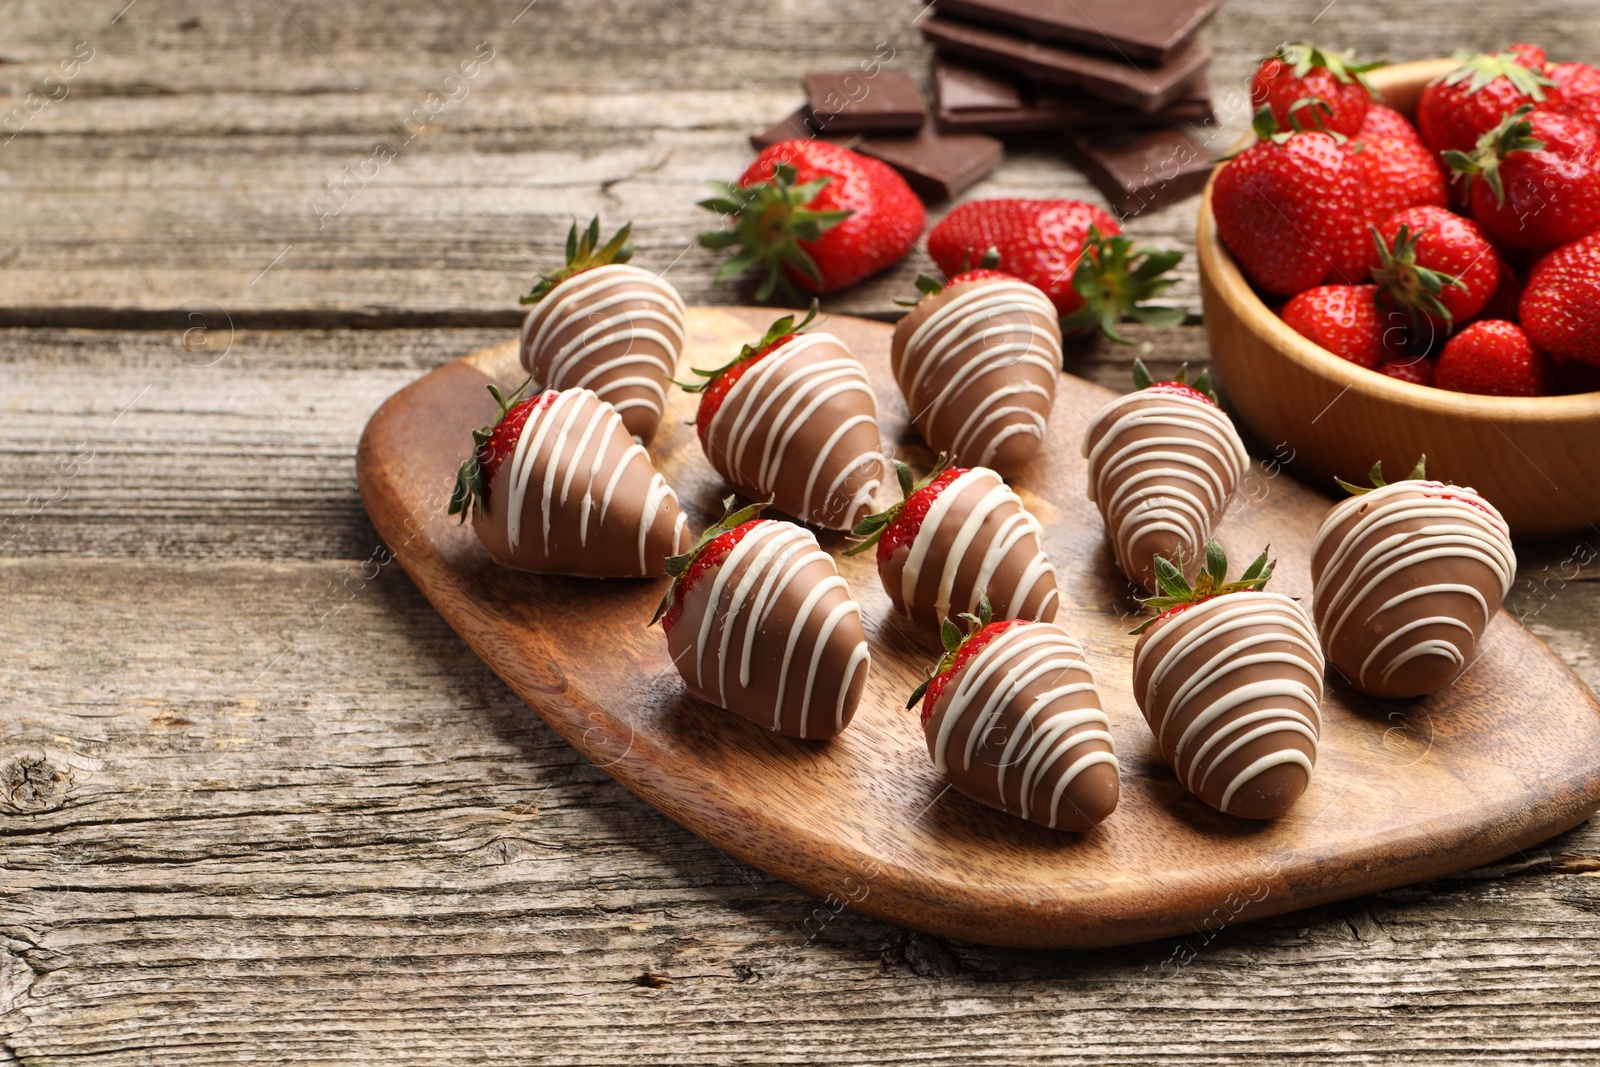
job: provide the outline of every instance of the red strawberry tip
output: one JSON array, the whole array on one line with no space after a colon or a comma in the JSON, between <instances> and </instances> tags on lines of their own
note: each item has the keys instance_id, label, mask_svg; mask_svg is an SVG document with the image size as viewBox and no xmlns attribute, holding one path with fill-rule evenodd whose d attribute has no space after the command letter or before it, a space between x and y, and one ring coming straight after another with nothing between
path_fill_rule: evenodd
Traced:
<instances>
[{"instance_id":1,"label":"red strawberry tip","mask_svg":"<svg viewBox=\"0 0 1600 1067\"><path fill-rule=\"evenodd\" d=\"M487 485L500 461L495 454L484 454L497 429L518 405L524 402L523 394L534 381L531 374L509 394L504 394L493 382L486 387L499 406L499 412L492 424L472 430L473 446L471 454L459 467L446 514L459 515L458 523L464 523L472 507L481 506L487 495ZM536 399L541 406L548 404L557 394L552 391L547 391Z\"/></svg>"},{"instance_id":2,"label":"red strawberry tip","mask_svg":"<svg viewBox=\"0 0 1600 1067\"><path fill-rule=\"evenodd\" d=\"M930 497L935 497L946 487L937 483L947 475L965 473L965 468L951 468L948 454L940 453L931 471L922 480L914 480L914 473L909 465L897 459L893 463L902 495L902 501L881 512L863 517L851 531L851 537L859 539L843 552L847 556L860 554L881 541L884 536L899 520L914 496L931 490Z\"/></svg>"},{"instance_id":3,"label":"red strawberry tip","mask_svg":"<svg viewBox=\"0 0 1600 1067\"><path fill-rule=\"evenodd\" d=\"M1207 370L1203 370L1192 384L1187 382L1187 364L1182 364L1175 379L1156 381L1140 358L1135 358L1132 373L1135 390L1139 391L1148 390L1188 395L1204 401L1215 407L1219 405Z\"/></svg>"},{"instance_id":4,"label":"red strawberry tip","mask_svg":"<svg viewBox=\"0 0 1600 1067\"><path fill-rule=\"evenodd\" d=\"M1061 319L1062 333L1068 336L1098 331L1116 343L1131 344L1116 328L1124 318L1159 328L1181 326L1186 316L1181 308L1145 304L1171 287L1177 279L1164 276L1182 259L1182 251L1136 248L1131 238L1118 234L1103 237L1096 226L1090 226L1072 276L1072 289L1084 301L1079 308Z\"/></svg>"},{"instance_id":5,"label":"red strawberry tip","mask_svg":"<svg viewBox=\"0 0 1600 1067\"><path fill-rule=\"evenodd\" d=\"M630 238L631 222L625 224L604 244L600 244L600 219L596 214L581 235L578 222L574 220L567 237L564 266L556 271L542 274L529 293L519 298L519 303L524 305L537 304L557 285L572 276L597 267L614 263L624 263L631 259L634 249Z\"/></svg>"},{"instance_id":6,"label":"red strawberry tip","mask_svg":"<svg viewBox=\"0 0 1600 1067\"><path fill-rule=\"evenodd\" d=\"M730 495L723 500L724 513L721 520L704 530L688 552L668 557L665 562L665 570L671 581L648 626L661 622L665 631L671 630L681 612L680 587L684 593L692 582L686 580L693 566L718 539L733 533L754 522L761 512L772 504L772 497L735 510L736 496Z\"/></svg>"},{"instance_id":7,"label":"red strawberry tip","mask_svg":"<svg viewBox=\"0 0 1600 1067\"><path fill-rule=\"evenodd\" d=\"M1158 613L1130 632L1137 636L1153 625L1171 617L1190 607L1215 597L1237 592L1262 590L1277 564L1269 558L1270 546L1261 553L1237 579L1231 582L1226 579L1227 559L1219 543L1211 539L1206 546L1206 563L1192 586L1177 566L1158 554L1153 558L1158 593L1142 601L1144 608Z\"/></svg>"},{"instance_id":8,"label":"red strawberry tip","mask_svg":"<svg viewBox=\"0 0 1600 1067\"><path fill-rule=\"evenodd\" d=\"M754 296L764 302L776 292L795 300L799 296L783 269L786 265L820 288L824 281L820 267L802 244L818 240L822 234L854 213L849 210L819 211L808 207L833 177L824 177L796 185L797 170L791 162L776 163L771 180L743 185L721 181L709 183L717 195L698 202L699 206L735 220L735 229L703 232L698 239L701 246L714 250L739 246L739 251L720 266L715 280L727 281L751 269L759 269L763 276Z\"/></svg>"}]
</instances>

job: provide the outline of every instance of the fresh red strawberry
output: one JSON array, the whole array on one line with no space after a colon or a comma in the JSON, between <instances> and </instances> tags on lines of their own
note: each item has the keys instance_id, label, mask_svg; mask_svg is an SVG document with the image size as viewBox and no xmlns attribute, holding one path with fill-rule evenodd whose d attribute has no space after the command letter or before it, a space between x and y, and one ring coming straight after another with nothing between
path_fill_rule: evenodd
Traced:
<instances>
[{"instance_id":1,"label":"fresh red strawberry","mask_svg":"<svg viewBox=\"0 0 1600 1067\"><path fill-rule=\"evenodd\" d=\"M1375 285L1334 285L1316 287L1302 292L1288 301L1282 310L1283 321L1302 335L1331 352L1365 368L1376 369L1383 360L1402 354L1408 333L1405 317L1400 313L1383 310L1378 303L1379 287Z\"/></svg>"},{"instance_id":2,"label":"fresh red strawberry","mask_svg":"<svg viewBox=\"0 0 1600 1067\"><path fill-rule=\"evenodd\" d=\"M1482 136L1497 126L1506 115L1522 105L1542 102L1552 81L1542 73L1545 63L1544 51L1532 45L1518 44L1498 54L1479 54L1468 57L1455 70L1424 88L1417 107L1417 126L1423 142L1435 152L1455 151L1470 152Z\"/></svg>"},{"instance_id":3,"label":"fresh red strawberry","mask_svg":"<svg viewBox=\"0 0 1600 1067\"><path fill-rule=\"evenodd\" d=\"M1372 279L1384 289L1389 304L1406 313L1412 324L1420 330L1426 325L1447 334L1454 324L1465 322L1478 314L1493 295L1499 283L1499 256L1477 224L1437 206L1412 207L1384 221L1374 232Z\"/></svg>"},{"instance_id":4,"label":"fresh red strawberry","mask_svg":"<svg viewBox=\"0 0 1600 1067\"><path fill-rule=\"evenodd\" d=\"M1469 180L1472 214L1490 236L1509 247L1539 252L1568 244L1600 229L1600 133L1578 120L1554 112L1519 108L1483 137L1474 153L1447 152L1445 161Z\"/></svg>"},{"instance_id":5,"label":"fresh red strawberry","mask_svg":"<svg viewBox=\"0 0 1600 1067\"><path fill-rule=\"evenodd\" d=\"M1600 69L1585 63L1570 62L1547 66L1546 73L1555 86L1549 91L1541 109L1555 111L1577 119L1600 130Z\"/></svg>"},{"instance_id":6,"label":"fresh red strawberry","mask_svg":"<svg viewBox=\"0 0 1600 1067\"><path fill-rule=\"evenodd\" d=\"M1397 111L1375 102L1369 109L1357 137L1368 168L1364 199L1367 221L1379 222L1404 209L1424 205L1444 207L1448 204L1446 179L1435 154L1424 145L1411 123Z\"/></svg>"},{"instance_id":7,"label":"fresh red strawberry","mask_svg":"<svg viewBox=\"0 0 1600 1067\"><path fill-rule=\"evenodd\" d=\"M947 651L934 669L934 673L913 693L907 705L908 709L921 700L920 721L926 725L940 696L948 684L956 678L964 667L998 636L1014 626L1033 625L1029 620L1015 619L992 622L974 616L966 615L975 629L962 638L954 623L946 620L944 637Z\"/></svg>"},{"instance_id":8,"label":"fresh red strawberry","mask_svg":"<svg viewBox=\"0 0 1600 1067\"><path fill-rule=\"evenodd\" d=\"M1536 349L1524 331L1517 324L1496 320L1484 320L1469 324L1447 342L1438 360L1434 384L1440 388L1460 392L1504 396L1541 396L1550 392L1551 370L1549 357Z\"/></svg>"},{"instance_id":9,"label":"fresh red strawberry","mask_svg":"<svg viewBox=\"0 0 1600 1067\"><path fill-rule=\"evenodd\" d=\"M465 522L470 509L486 499L490 482L502 463L513 454L523 428L532 412L550 405L560 395L557 391L547 390L533 397L523 398L522 393L533 382L531 376L509 395L504 395L496 385L487 386L500 408L496 421L487 426L473 431L474 452L459 468L447 514L460 515L460 522Z\"/></svg>"},{"instance_id":10,"label":"fresh red strawberry","mask_svg":"<svg viewBox=\"0 0 1600 1067\"><path fill-rule=\"evenodd\" d=\"M651 623L659 620L665 632L670 633L681 616L683 603L688 593L706 573L719 566L728 556L736 545L754 528L766 521L756 517L767 505L765 501L736 511L731 511L716 525L704 532L687 554L668 559L668 573L673 579ZM730 507L733 501L731 497L724 503Z\"/></svg>"},{"instance_id":11,"label":"fresh red strawberry","mask_svg":"<svg viewBox=\"0 0 1600 1067\"><path fill-rule=\"evenodd\" d=\"M1262 61L1252 78L1251 89L1252 107L1270 107L1280 128L1319 128L1353 137L1359 131L1373 97L1362 76L1382 63L1354 64L1347 53L1324 50L1303 42L1283 44L1275 54ZM1317 106L1310 101L1321 101L1323 106Z\"/></svg>"},{"instance_id":12,"label":"fresh red strawberry","mask_svg":"<svg viewBox=\"0 0 1600 1067\"><path fill-rule=\"evenodd\" d=\"M855 527L854 534L863 539L849 549L846 554L858 554L874 543L877 547L877 560L881 565L899 546L908 545L914 540L934 502L946 488L970 469L944 466L942 455L941 462L927 478L913 485L911 469L898 461L896 466L905 498L885 511L865 518Z\"/></svg>"},{"instance_id":13,"label":"fresh red strawberry","mask_svg":"<svg viewBox=\"0 0 1600 1067\"><path fill-rule=\"evenodd\" d=\"M1520 304L1519 320L1535 346L1560 358L1600 367L1600 232L1551 252L1536 263L1528 279Z\"/></svg>"},{"instance_id":14,"label":"fresh red strawberry","mask_svg":"<svg viewBox=\"0 0 1600 1067\"><path fill-rule=\"evenodd\" d=\"M797 325L792 314L775 321L757 342L745 345L734 359L723 366L709 370L692 368L692 372L704 380L690 383L674 382L687 391L700 394L696 423L698 436L704 441L713 418L735 383L757 362L812 326L818 312L818 304L814 300L808 313Z\"/></svg>"},{"instance_id":15,"label":"fresh red strawberry","mask_svg":"<svg viewBox=\"0 0 1600 1067\"><path fill-rule=\"evenodd\" d=\"M1212 207L1221 241L1255 284L1273 293L1289 296L1319 284L1336 268L1352 257L1357 265L1365 262L1360 242L1365 220L1360 194L1367 167L1350 143L1325 132L1278 133L1271 113L1263 107L1256 115L1256 130L1261 139L1222 166L1213 181Z\"/></svg>"},{"instance_id":16,"label":"fresh red strawberry","mask_svg":"<svg viewBox=\"0 0 1600 1067\"><path fill-rule=\"evenodd\" d=\"M1434 361L1424 356L1405 355L1388 357L1375 368L1381 373L1395 379L1421 385L1434 386L1435 370Z\"/></svg>"},{"instance_id":17,"label":"fresh red strawberry","mask_svg":"<svg viewBox=\"0 0 1600 1067\"><path fill-rule=\"evenodd\" d=\"M790 296L796 287L809 292L828 292L847 287L898 262L911 250L926 224L925 208L902 177L886 164L831 143L806 138L776 143L760 153L736 183L711 183L717 194L699 204L735 221L735 228L701 234L700 244L718 250L738 245L741 250L720 267L717 280L728 280L754 267L763 272L755 297L763 301L779 290Z\"/></svg>"},{"instance_id":18,"label":"fresh red strawberry","mask_svg":"<svg viewBox=\"0 0 1600 1067\"><path fill-rule=\"evenodd\" d=\"M1174 280L1163 276L1181 257L1181 253L1138 249L1120 235L1120 226L1107 212L1089 203L1069 200L999 199L972 201L960 205L930 230L927 252L945 274L958 274L977 257L985 257L991 249L998 253L997 269L1043 290L1064 320L1063 332L1099 327L1116 339L1115 324L1126 316L1154 325L1172 325L1182 321L1180 310L1144 304L1171 286Z\"/></svg>"}]
</instances>

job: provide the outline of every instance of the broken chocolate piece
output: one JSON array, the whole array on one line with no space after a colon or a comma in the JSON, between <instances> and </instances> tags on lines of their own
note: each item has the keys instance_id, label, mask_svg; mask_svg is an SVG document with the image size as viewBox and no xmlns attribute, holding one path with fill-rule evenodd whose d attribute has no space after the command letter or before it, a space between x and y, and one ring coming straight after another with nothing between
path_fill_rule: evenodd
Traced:
<instances>
[{"instance_id":1,"label":"broken chocolate piece","mask_svg":"<svg viewBox=\"0 0 1600 1067\"><path fill-rule=\"evenodd\" d=\"M783 141L794 139L815 139L837 144L849 148L855 148L861 135L834 131L816 117L809 106L803 106L791 115L758 133L750 135L750 143L758 152Z\"/></svg>"},{"instance_id":2,"label":"broken chocolate piece","mask_svg":"<svg viewBox=\"0 0 1600 1067\"><path fill-rule=\"evenodd\" d=\"M1126 61L1156 64L1164 63L1180 50L1220 6L1219 0L1003 0L939 0L941 13L1007 28L1040 40L1055 41L1116 55Z\"/></svg>"},{"instance_id":3,"label":"broken chocolate piece","mask_svg":"<svg viewBox=\"0 0 1600 1067\"><path fill-rule=\"evenodd\" d=\"M1071 142L1070 155L1077 166L1106 197L1115 212L1125 218L1177 202L1201 192L1213 167L1208 151L1185 132L1173 128L1106 138L1076 137Z\"/></svg>"},{"instance_id":4,"label":"broken chocolate piece","mask_svg":"<svg viewBox=\"0 0 1600 1067\"><path fill-rule=\"evenodd\" d=\"M914 137L864 137L857 147L861 153L878 159L895 168L924 202L932 203L954 198L994 169L1004 156L1001 141L983 134L963 133L941 133L930 120Z\"/></svg>"},{"instance_id":5,"label":"broken chocolate piece","mask_svg":"<svg viewBox=\"0 0 1600 1067\"><path fill-rule=\"evenodd\" d=\"M875 76L857 71L811 73L804 75L803 82L813 114L832 133L897 133L912 134L919 130L927 116L927 107L917 81L905 71L880 70Z\"/></svg>"},{"instance_id":6,"label":"broken chocolate piece","mask_svg":"<svg viewBox=\"0 0 1600 1067\"><path fill-rule=\"evenodd\" d=\"M919 25L923 36L944 52L982 62L999 65L1038 80L1078 88L1115 103L1146 112L1155 112L1186 96L1203 73L1212 56L1210 49L1194 41L1182 46L1165 63L1141 67L1093 53L1020 38L985 27L933 15L922 20Z\"/></svg>"},{"instance_id":7,"label":"broken chocolate piece","mask_svg":"<svg viewBox=\"0 0 1600 1067\"><path fill-rule=\"evenodd\" d=\"M958 62L937 56L934 69L937 104L937 123L940 131L1000 133L1059 131L1082 133L1109 133L1209 120L1213 114L1209 83L1204 76L1197 80L1185 97L1154 113L1117 107L1082 92L1028 82L991 69Z\"/></svg>"}]
</instances>

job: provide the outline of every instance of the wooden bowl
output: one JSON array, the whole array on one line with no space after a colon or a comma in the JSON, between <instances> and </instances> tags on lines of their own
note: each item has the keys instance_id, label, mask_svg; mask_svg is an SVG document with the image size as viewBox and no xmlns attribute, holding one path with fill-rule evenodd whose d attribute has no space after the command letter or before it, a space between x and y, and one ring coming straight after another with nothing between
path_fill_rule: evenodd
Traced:
<instances>
[{"instance_id":1,"label":"wooden bowl","mask_svg":"<svg viewBox=\"0 0 1600 1067\"><path fill-rule=\"evenodd\" d=\"M1334 475L1361 484L1375 461L1381 460L1391 479L1401 477L1425 453L1429 476L1476 488L1501 510L1517 538L1553 537L1588 530L1600 519L1600 393L1534 398L1499 397L1457 393L1394 380L1336 356L1292 330L1258 296L1218 239L1211 207L1212 183L1207 183L1200 210L1197 243L1204 312L1214 370L1231 409L1267 449L1293 456L1291 469L1332 491ZM1411 116L1424 85L1454 67L1454 60L1433 60L1380 68L1368 77L1389 105Z\"/></svg>"}]
</instances>

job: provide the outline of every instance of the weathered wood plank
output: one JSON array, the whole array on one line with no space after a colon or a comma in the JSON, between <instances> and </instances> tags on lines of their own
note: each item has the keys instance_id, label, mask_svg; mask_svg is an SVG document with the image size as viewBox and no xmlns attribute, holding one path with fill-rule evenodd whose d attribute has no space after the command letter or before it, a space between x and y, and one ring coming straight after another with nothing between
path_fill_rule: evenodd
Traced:
<instances>
[{"instance_id":1,"label":"weathered wood plank","mask_svg":"<svg viewBox=\"0 0 1600 1067\"><path fill-rule=\"evenodd\" d=\"M20 560L0 563L8 610L0 615L0 686L12 705L0 772L14 782L25 763L31 788L7 791L0 1033L22 1063L79 1055L98 1063L355 1062L398 1053L415 1062L873 1062L1216 1063L1259 1062L1368 1063L1408 1055L1439 1063L1575 1062L1596 1050L1600 831L1591 823L1514 863L1353 903L1119 951L1073 954L1000 951L917 937L830 907L732 862L638 803L573 753L505 691L392 567L346 589L342 610L320 619L349 562L188 566L161 562Z\"/></svg>"}]
</instances>

